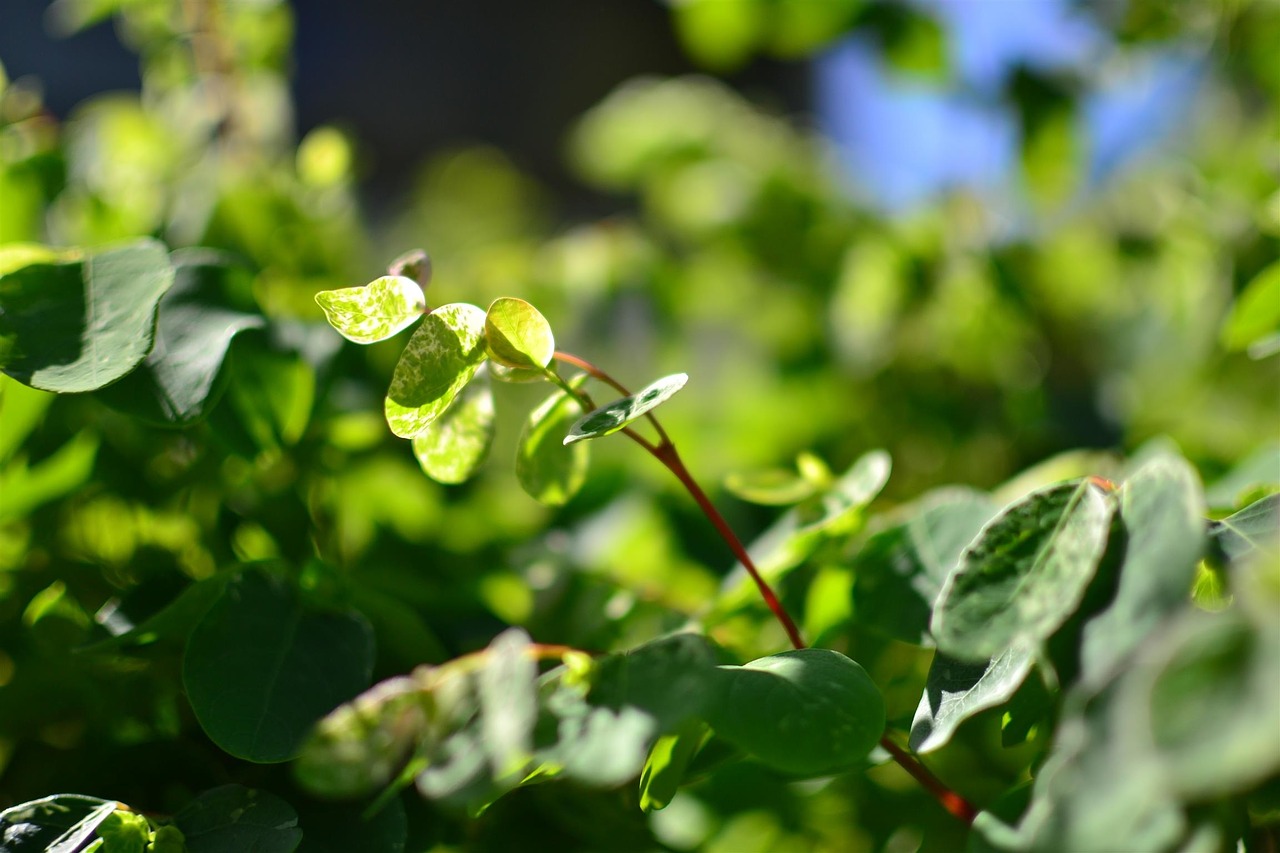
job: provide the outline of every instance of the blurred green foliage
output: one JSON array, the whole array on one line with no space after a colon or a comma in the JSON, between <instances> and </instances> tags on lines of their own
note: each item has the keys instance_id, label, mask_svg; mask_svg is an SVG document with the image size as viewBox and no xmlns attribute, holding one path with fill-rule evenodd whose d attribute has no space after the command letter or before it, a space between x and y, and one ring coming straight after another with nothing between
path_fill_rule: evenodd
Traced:
<instances>
[{"instance_id":1,"label":"blurred green foliage","mask_svg":"<svg viewBox=\"0 0 1280 853\"><path fill-rule=\"evenodd\" d=\"M207 247L235 264L208 292L242 320L204 406L178 429L139 418L127 392L54 395L0 376L0 808L65 790L100 795L148 812L179 814L199 793L232 782L276 792L318 827L328 807L299 792L286 767L242 763L211 745L195 720L178 672L187 635L243 563L290 580L309 607L359 610L375 638L378 680L481 648L510 624L537 640L599 651L626 649L705 617L715 640L743 661L776 651L786 640L754 597L739 595L727 552L673 480L620 442L599 446L583 491L554 510L526 499L509 464L490 465L465 487L430 482L379 411L401 345L338 346L313 294L370 281L403 249L426 244L436 269L430 304L520 296L539 306L558 340L636 387L664 373L688 372L689 388L662 415L691 469L708 484L794 465L812 482L883 446L894 468L879 502L789 566L780 591L814 640L857 658L884 694L890 728L909 729L933 652L858 621L851 571L918 494L962 482L1008 502L1043 482L1122 471L1120 457L1159 441L1176 443L1210 486L1210 509L1225 516L1276 486L1280 415L1278 146L1280 13L1272 2L1176 3L1136 0L1111 23L1120 41L1215 38L1208 89L1175 152L1131 168L1099 191L1082 195L1069 102L1028 126L1022 176L1036 212L1011 232L979 198L961 194L892 221L857 206L828 141L709 77L631 80L568 128L569 159L583 181L615 199L617 213L597 221L564 223L550 192L491 147L431 153L392 221L373 228L356 200L357 141L329 126L294 139L286 80L293 14L282 1L57 0L50 12L69 31L109 17L142 62L142 91L93 97L63 120L43 109L36 85L0 74L0 274L29 262L32 244L72 250L153 237L173 248ZM633 794L539 785L498 800L477 822L407 797L410 849L514 849L536 836L550 849L957 850L965 835L898 767L889 764L819 782L796 782L758 765L734 765L650 816L636 809ZM900 66L946 74L946 42L928 19L899 19L881 3L693 0L672 5L673 25L692 55L714 72L736 69L758 54L795 60L853 29L877 34ZM933 765L947 781L984 806L1022 780L1046 747L1033 737L1002 751L1000 720L986 716L963 727ZM539 390L498 384L494 459L508 459ZM777 513L712 492L744 539L766 531ZM1274 778L1257 792L1256 813L1274 816ZM1196 589L1220 588L1209 565Z\"/></svg>"}]
</instances>

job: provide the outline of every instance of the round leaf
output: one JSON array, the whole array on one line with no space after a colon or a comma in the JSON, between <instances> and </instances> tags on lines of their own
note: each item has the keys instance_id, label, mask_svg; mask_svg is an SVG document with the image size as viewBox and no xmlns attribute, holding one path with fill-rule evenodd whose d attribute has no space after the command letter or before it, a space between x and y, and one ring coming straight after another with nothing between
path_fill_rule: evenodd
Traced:
<instances>
[{"instance_id":1,"label":"round leaf","mask_svg":"<svg viewBox=\"0 0 1280 853\"><path fill-rule=\"evenodd\" d=\"M634 395L617 400L584 416L574 423L569 433L562 441L566 445L583 440L601 437L620 431L632 422L663 403L683 387L688 379L687 374L681 373L662 377Z\"/></svg>"},{"instance_id":2,"label":"round leaf","mask_svg":"<svg viewBox=\"0 0 1280 853\"><path fill-rule=\"evenodd\" d=\"M425 297L419 284L408 276L388 275L379 278L365 286L318 292L315 296L329 323L342 335L355 343L368 344L392 337L416 320L426 309Z\"/></svg>"},{"instance_id":3,"label":"round leaf","mask_svg":"<svg viewBox=\"0 0 1280 853\"><path fill-rule=\"evenodd\" d=\"M978 662L999 655L1013 645L1042 643L1071 616L1080 602L1106 548L1115 503L1099 489L1086 481L1057 485L1035 492L1009 507L981 531L943 587L930 627L939 649L960 660Z\"/></svg>"},{"instance_id":4,"label":"round leaf","mask_svg":"<svg viewBox=\"0 0 1280 853\"><path fill-rule=\"evenodd\" d=\"M365 620L352 615L308 610L282 582L253 570L229 582L223 593L192 631L183 660L183 683L196 718L210 738L227 753L253 762L268 763L293 759L315 722L339 704L351 698L369 683L373 661L373 637Z\"/></svg>"},{"instance_id":5,"label":"round leaf","mask_svg":"<svg viewBox=\"0 0 1280 853\"><path fill-rule=\"evenodd\" d=\"M485 332L491 357L497 362L512 368L543 368L550 364L555 350L554 336L546 319L528 302L514 297L503 297L496 300L490 305L485 322Z\"/></svg>"},{"instance_id":6,"label":"round leaf","mask_svg":"<svg viewBox=\"0 0 1280 853\"><path fill-rule=\"evenodd\" d=\"M175 823L183 833L188 853L242 853L247 850L256 853L289 853L297 848L302 837L296 812L288 803L271 793L232 784L207 790L175 815Z\"/></svg>"},{"instance_id":7,"label":"round leaf","mask_svg":"<svg viewBox=\"0 0 1280 853\"><path fill-rule=\"evenodd\" d=\"M0 276L0 365L7 374L33 387L64 393L92 391L114 382L133 370L146 356L153 346L157 303L173 283L174 274L163 246L152 240L144 240L84 257L40 262L21 267Z\"/></svg>"},{"instance_id":8,"label":"round leaf","mask_svg":"<svg viewBox=\"0 0 1280 853\"><path fill-rule=\"evenodd\" d=\"M866 757L879 741L885 726L885 704L878 689L860 665L838 652L824 649L800 649L761 658L741 667L719 666L718 689L706 718L716 734L768 765L783 771L809 777L848 769Z\"/></svg>"},{"instance_id":9,"label":"round leaf","mask_svg":"<svg viewBox=\"0 0 1280 853\"><path fill-rule=\"evenodd\" d=\"M443 306L428 314L409 341L396 366L384 405L385 416L393 433L404 438L413 438L425 431L430 424L443 413L461 390L472 378L486 356L484 341L485 313L477 307L463 302Z\"/></svg>"},{"instance_id":10,"label":"round leaf","mask_svg":"<svg viewBox=\"0 0 1280 853\"><path fill-rule=\"evenodd\" d=\"M563 391L557 391L534 410L527 419L519 439L515 466L516 474L522 488L533 498L543 504L554 506L562 505L574 495L585 481L588 463L588 449L586 445L564 446L560 438L579 415L579 406L576 400ZM586 376L581 376L570 383L580 385Z\"/></svg>"},{"instance_id":11,"label":"round leaf","mask_svg":"<svg viewBox=\"0 0 1280 853\"><path fill-rule=\"evenodd\" d=\"M473 382L464 389L455 403L412 440L413 451L424 473L438 482L448 484L462 483L471 477L487 456L493 439L495 413L491 386L486 382Z\"/></svg>"}]
</instances>

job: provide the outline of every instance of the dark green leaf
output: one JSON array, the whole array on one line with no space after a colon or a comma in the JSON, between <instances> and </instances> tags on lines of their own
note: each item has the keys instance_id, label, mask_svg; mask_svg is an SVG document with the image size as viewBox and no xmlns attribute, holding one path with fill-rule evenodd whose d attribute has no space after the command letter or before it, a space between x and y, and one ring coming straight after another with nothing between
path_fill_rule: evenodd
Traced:
<instances>
[{"instance_id":1,"label":"dark green leaf","mask_svg":"<svg viewBox=\"0 0 1280 853\"><path fill-rule=\"evenodd\" d=\"M1015 645L1035 647L1045 640L1074 613L1106 549L1115 504L1108 494L1086 481L1062 484L1037 491L1009 507L983 529L946 582L933 615L931 629L940 650L960 660L976 662L1001 654Z\"/></svg>"},{"instance_id":2,"label":"dark green leaf","mask_svg":"<svg viewBox=\"0 0 1280 853\"><path fill-rule=\"evenodd\" d=\"M584 440L606 436L621 430L667 400L683 387L688 379L687 374L680 373L667 376L655 381L634 395L617 400L583 416L574 424L563 441L565 445Z\"/></svg>"},{"instance_id":3,"label":"dark green leaf","mask_svg":"<svg viewBox=\"0 0 1280 853\"><path fill-rule=\"evenodd\" d=\"M258 571L248 571L232 581L190 635L183 661L183 682L196 717L209 737L227 752L244 759L264 763L284 761L296 756L313 724L328 712L367 686L373 663L373 636L366 622L355 615L310 611L284 583Z\"/></svg>"},{"instance_id":4,"label":"dark green leaf","mask_svg":"<svg viewBox=\"0 0 1280 853\"><path fill-rule=\"evenodd\" d=\"M1012 648L985 664L966 663L952 659L941 653L936 655L929 672L925 690L912 722L909 744L912 750L923 753L937 749L946 744L962 722L985 710L998 706L1011 698L1026 678L1034 662L1033 656L1028 650Z\"/></svg>"},{"instance_id":5,"label":"dark green leaf","mask_svg":"<svg viewBox=\"0 0 1280 853\"><path fill-rule=\"evenodd\" d=\"M563 505L580 489L586 477L589 455L588 446L581 444L564 447L561 438L580 414L580 405L564 391L557 391L530 413L519 439L515 464L516 475L525 492L541 503L553 506ZM581 374L569 383L574 387L580 387L586 376Z\"/></svg>"},{"instance_id":6,"label":"dark green leaf","mask_svg":"<svg viewBox=\"0 0 1280 853\"><path fill-rule=\"evenodd\" d=\"M417 320L427 309L422 287L411 277L392 274L377 279L365 286L318 292L315 296L329 323L346 338L356 343L367 344L390 338Z\"/></svg>"},{"instance_id":7,"label":"dark green leaf","mask_svg":"<svg viewBox=\"0 0 1280 853\"><path fill-rule=\"evenodd\" d=\"M11 376L36 388L63 393L90 391L108 385L135 369L154 344L156 305L174 280L165 248L153 240L144 240L74 259L31 264L0 275L0 367Z\"/></svg>"},{"instance_id":8,"label":"dark green leaf","mask_svg":"<svg viewBox=\"0 0 1280 853\"><path fill-rule=\"evenodd\" d=\"M1188 464L1178 457L1164 456L1151 461L1125 483L1120 493L1120 515L1126 533L1122 568L1117 591L1107 608L1084 625L1081 650L1083 677L1093 680L1104 678L1169 614L1186 607L1198 564L1205 547L1204 516L1206 510L1198 478Z\"/></svg>"},{"instance_id":9,"label":"dark green leaf","mask_svg":"<svg viewBox=\"0 0 1280 853\"><path fill-rule=\"evenodd\" d=\"M410 339L396 366L384 404L385 415L393 433L404 438L412 438L425 431L432 421L442 415L460 391L471 379L486 357L485 338L485 313L474 305L455 303L440 307L428 314Z\"/></svg>"},{"instance_id":10,"label":"dark green leaf","mask_svg":"<svg viewBox=\"0 0 1280 853\"><path fill-rule=\"evenodd\" d=\"M492 390L488 381L477 380L466 386L442 415L430 423L425 431L412 438L413 451L424 473L438 482L446 484L463 483L471 477L487 457L494 437L495 415Z\"/></svg>"},{"instance_id":11,"label":"dark green leaf","mask_svg":"<svg viewBox=\"0 0 1280 853\"><path fill-rule=\"evenodd\" d=\"M123 379L98 393L106 404L149 422L182 426L200 419L208 410L215 393L215 383L232 338L242 330L265 326L265 318L228 307L228 295L235 277L248 278L247 271L215 252L180 252L174 254L174 284L160 301L153 349L139 367Z\"/></svg>"},{"instance_id":12,"label":"dark green leaf","mask_svg":"<svg viewBox=\"0 0 1280 853\"><path fill-rule=\"evenodd\" d=\"M623 653L611 655L598 662L589 699L591 704L619 710L630 705L652 716L659 732L673 732L687 720L700 715L715 693L716 653L711 642L701 635L682 633L649 642Z\"/></svg>"},{"instance_id":13,"label":"dark green leaf","mask_svg":"<svg viewBox=\"0 0 1280 853\"><path fill-rule=\"evenodd\" d=\"M705 716L716 734L773 768L800 775L811 776L848 770L863 760L877 744L885 727L885 707L880 692L861 666L838 652L823 649L800 649L761 658L740 667L719 666L714 697Z\"/></svg>"},{"instance_id":14,"label":"dark green leaf","mask_svg":"<svg viewBox=\"0 0 1280 853\"><path fill-rule=\"evenodd\" d=\"M491 303L486 316L485 331L489 353L494 361L510 368L543 368L549 365L554 355L555 343L552 331L546 319L529 303L521 299L510 297L502 297Z\"/></svg>"},{"instance_id":15,"label":"dark green leaf","mask_svg":"<svg viewBox=\"0 0 1280 853\"><path fill-rule=\"evenodd\" d=\"M296 812L288 803L271 793L232 784L207 790L175 815L175 823L185 836L188 853L290 853L298 847L303 835Z\"/></svg>"}]
</instances>

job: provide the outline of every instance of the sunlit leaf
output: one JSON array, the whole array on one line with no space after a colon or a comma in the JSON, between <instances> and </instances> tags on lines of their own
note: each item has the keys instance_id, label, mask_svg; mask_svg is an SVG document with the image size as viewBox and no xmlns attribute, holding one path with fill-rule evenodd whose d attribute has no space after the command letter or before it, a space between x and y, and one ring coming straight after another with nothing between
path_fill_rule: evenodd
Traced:
<instances>
[{"instance_id":1,"label":"sunlit leaf","mask_svg":"<svg viewBox=\"0 0 1280 853\"><path fill-rule=\"evenodd\" d=\"M849 769L864 760L883 734L886 707L878 689L861 666L840 653L825 649L800 649L763 657L740 667L719 666L714 697L705 716L715 733L772 768L800 775L819 775Z\"/></svg>"},{"instance_id":2,"label":"sunlit leaf","mask_svg":"<svg viewBox=\"0 0 1280 853\"><path fill-rule=\"evenodd\" d=\"M28 466L25 460L18 459L0 469L0 523L20 518L36 507L71 493L85 483L92 473L99 444L97 436L86 430L34 465Z\"/></svg>"},{"instance_id":3,"label":"sunlit leaf","mask_svg":"<svg viewBox=\"0 0 1280 853\"><path fill-rule=\"evenodd\" d=\"M1114 506L1112 498L1087 481L1067 483L1043 489L1008 507L979 534L943 587L930 626L939 649L958 659L978 663L1019 644L1035 645L1046 639L1073 614L1096 571L1106 547Z\"/></svg>"},{"instance_id":4,"label":"sunlit leaf","mask_svg":"<svg viewBox=\"0 0 1280 853\"><path fill-rule=\"evenodd\" d=\"M175 814L174 821L185 837L188 853L290 853L298 847L303 835L295 810L286 802L272 793L232 784L207 790Z\"/></svg>"},{"instance_id":5,"label":"sunlit leaf","mask_svg":"<svg viewBox=\"0 0 1280 853\"><path fill-rule=\"evenodd\" d=\"M1124 483L1120 493L1120 515L1125 531L1123 564L1116 592L1104 611L1085 624L1081 646L1082 670L1087 678L1104 677L1168 615L1185 607L1206 542L1204 528L1205 504L1198 477L1185 461L1173 455L1155 458Z\"/></svg>"},{"instance_id":6,"label":"sunlit leaf","mask_svg":"<svg viewBox=\"0 0 1280 853\"><path fill-rule=\"evenodd\" d=\"M659 737L649 752L640 779L640 807L647 812L661 810L667 806L674 797L686 774L690 762L711 731L700 719L685 722L677 732Z\"/></svg>"},{"instance_id":7,"label":"sunlit leaf","mask_svg":"<svg viewBox=\"0 0 1280 853\"><path fill-rule=\"evenodd\" d=\"M448 484L462 483L471 477L487 457L494 436L495 416L492 391L488 382L474 381L463 389L453 404L421 433L412 439L413 452L424 472L438 482Z\"/></svg>"},{"instance_id":8,"label":"sunlit leaf","mask_svg":"<svg viewBox=\"0 0 1280 853\"><path fill-rule=\"evenodd\" d=\"M1248 350L1250 355L1259 358L1280 350L1280 262L1276 262L1262 270L1248 283L1235 302L1222 329L1221 337L1223 345L1230 350Z\"/></svg>"},{"instance_id":9,"label":"sunlit leaf","mask_svg":"<svg viewBox=\"0 0 1280 853\"><path fill-rule=\"evenodd\" d=\"M114 382L134 369L149 352L153 344L157 303L172 284L174 275L165 248L153 240L143 240L80 258L30 264L0 275L0 365L7 374L36 388L63 393L91 391Z\"/></svg>"},{"instance_id":10,"label":"sunlit leaf","mask_svg":"<svg viewBox=\"0 0 1280 853\"><path fill-rule=\"evenodd\" d=\"M586 477L589 458L588 446L580 444L565 447L561 438L578 417L581 408L578 402L563 391L556 391L529 414L519 438L515 463L515 472L523 490L540 503L555 506L564 504L580 489ZM569 383L576 388L582 385L586 375L580 375Z\"/></svg>"},{"instance_id":11,"label":"sunlit leaf","mask_svg":"<svg viewBox=\"0 0 1280 853\"><path fill-rule=\"evenodd\" d=\"M494 361L511 368L543 368L550 364L555 350L555 341L550 325L538 310L524 300L511 297L501 297L491 304L486 315L485 332L490 356Z\"/></svg>"},{"instance_id":12,"label":"sunlit leaf","mask_svg":"<svg viewBox=\"0 0 1280 853\"><path fill-rule=\"evenodd\" d=\"M103 820L96 829L96 835L103 841L101 853L153 853L147 848L152 837L152 833L146 817L137 813L116 809Z\"/></svg>"},{"instance_id":13,"label":"sunlit leaf","mask_svg":"<svg viewBox=\"0 0 1280 853\"><path fill-rule=\"evenodd\" d=\"M338 704L351 698L368 684L373 664L373 639L367 623L356 615L309 610L283 582L259 571L247 571L231 582L193 630L184 653L182 678L192 709L205 732L222 750L242 759L263 763L279 762L295 757L314 723Z\"/></svg>"},{"instance_id":14,"label":"sunlit leaf","mask_svg":"<svg viewBox=\"0 0 1280 853\"><path fill-rule=\"evenodd\" d=\"M215 252L175 252L174 257L174 284L160 301L154 346L140 366L120 381L98 392L98 397L111 406L148 422L181 426L196 421L207 412L215 393L215 383L233 336L246 329L264 327L266 320L260 315L237 310L228 306L228 292L236 276L248 280L248 271Z\"/></svg>"},{"instance_id":15,"label":"sunlit leaf","mask_svg":"<svg viewBox=\"0 0 1280 853\"><path fill-rule=\"evenodd\" d=\"M925 690L911 725L909 744L912 750L923 753L939 748L947 743L961 723L984 710L998 706L1012 697L1031 670L1034 659L1029 650L1012 648L987 663L975 664L956 661L940 653L936 655L930 669Z\"/></svg>"},{"instance_id":16,"label":"sunlit leaf","mask_svg":"<svg viewBox=\"0 0 1280 853\"><path fill-rule=\"evenodd\" d=\"M5 853L49 853L56 850L71 853L82 848L93 835L98 825L115 811L117 804L94 797L72 794L59 794L19 804L0 812L0 843Z\"/></svg>"},{"instance_id":17,"label":"sunlit leaf","mask_svg":"<svg viewBox=\"0 0 1280 853\"><path fill-rule=\"evenodd\" d=\"M566 445L583 440L601 437L617 432L667 400L684 386L688 379L687 374L681 373L664 377L652 383L634 395L620 399L586 414L575 423L563 441Z\"/></svg>"},{"instance_id":18,"label":"sunlit leaf","mask_svg":"<svg viewBox=\"0 0 1280 853\"><path fill-rule=\"evenodd\" d=\"M425 296L419 284L410 277L398 275L387 275L379 278L365 286L318 292L315 296L329 323L342 335L355 343L368 344L390 338L417 320L426 310Z\"/></svg>"},{"instance_id":19,"label":"sunlit leaf","mask_svg":"<svg viewBox=\"0 0 1280 853\"><path fill-rule=\"evenodd\" d=\"M797 503L813 495L816 490L815 485L795 472L784 469L769 469L765 470L730 474L725 480L725 488L739 499L761 505L776 505L783 506Z\"/></svg>"},{"instance_id":20,"label":"sunlit leaf","mask_svg":"<svg viewBox=\"0 0 1280 853\"><path fill-rule=\"evenodd\" d=\"M529 652L530 639L524 631L510 628L494 639L488 647L484 667L478 675L478 690L484 751L488 756L494 778L500 780L515 774L517 782L531 754L533 729L537 718L537 664Z\"/></svg>"},{"instance_id":21,"label":"sunlit leaf","mask_svg":"<svg viewBox=\"0 0 1280 853\"><path fill-rule=\"evenodd\" d=\"M440 307L428 314L410 339L396 366L384 404L385 415L393 433L404 438L413 438L426 430L429 425L445 411L474 375L486 357L485 338L485 313L476 306L464 303L454 303Z\"/></svg>"}]
</instances>

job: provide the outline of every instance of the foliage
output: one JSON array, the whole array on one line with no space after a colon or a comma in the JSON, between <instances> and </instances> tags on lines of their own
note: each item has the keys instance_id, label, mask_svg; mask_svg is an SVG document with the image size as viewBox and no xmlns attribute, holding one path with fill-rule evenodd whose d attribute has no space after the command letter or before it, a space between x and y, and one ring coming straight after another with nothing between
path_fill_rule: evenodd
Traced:
<instances>
[{"instance_id":1,"label":"foliage","mask_svg":"<svg viewBox=\"0 0 1280 853\"><path fill-rule=\"evenodd\" d=\"M351 143L328 127L292 146L280 109L292 22L284 4L60 2L67 27L114 15L144 63L144 95L99 97L63 126L42 111L30 88L0 76L0 738L0 849L126 851L518 849L536 837L548 849L875 850L1231 849L1275 839L1280 778L1280 445L1275 444L1277 197L1266 151L1279 94L1264 37L1280 26L1265 3L1234 10L1211 121L1176 166L1141 169L1014 234L997 234L977 200L958 197L904 219L883 220L850 202L824 142L706 78L632 81L585 115L570 142L584 180L635 199L634 211L552 234L532 183L493 151L466 150L428 167L400 222L371 237L353 200ZM696 57L726 69L758 53L798 57L853 27L920 52L937 28L871 4L690 3L673 6L673 23ZM371 244L415 244L424 233L433 251L403 254L369 281ZM1115 29L1122 39L1155 38L1150 4L1136 3ZM690 469L741 498L722 517ZM648 385L635 394L595 364L617 364ZM667 470L613 451L626 438ZM731 529L763 531L745 547Z\"/></svg>"}]
</instances>

